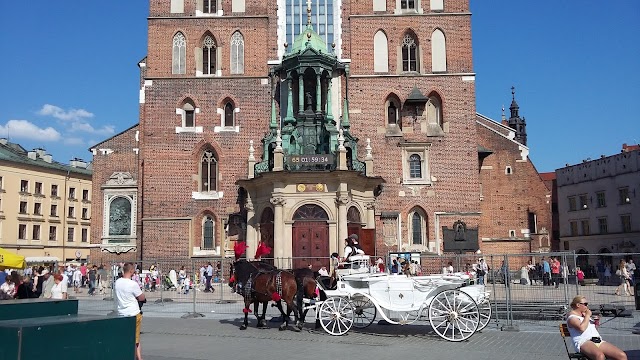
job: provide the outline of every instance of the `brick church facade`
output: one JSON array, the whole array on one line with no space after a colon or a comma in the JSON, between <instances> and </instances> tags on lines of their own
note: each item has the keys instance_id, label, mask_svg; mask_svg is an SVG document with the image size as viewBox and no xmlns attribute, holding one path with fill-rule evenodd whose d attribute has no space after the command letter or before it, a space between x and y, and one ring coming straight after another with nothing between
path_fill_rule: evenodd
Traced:
<instances>
[{"instance_id":1,"label":"brick church facade","mask_svg":"<svg viewBox=\"0 0 640 360\"><path fill-rule=\"evenodd\" d=\"M94 197L92 223L93 261L175 258L217 258L231 255L234 242L245 239L249 258L261 241L273 248L269 257L301 259L283 266L320 262L333 252L341 252L344 237L356 232L368 253L383 256L392 251L435 253L451 250L446 233L468 244L459 251L492 253L546 251L550 218L549 193L527 155L525 122L517 115L503 125L476 113L469 2L464 0L312 0L231 0L151 0L148 22L148 54L140 63L140 119L136 125L92 147Z\"/></svg>"}]
</instances>

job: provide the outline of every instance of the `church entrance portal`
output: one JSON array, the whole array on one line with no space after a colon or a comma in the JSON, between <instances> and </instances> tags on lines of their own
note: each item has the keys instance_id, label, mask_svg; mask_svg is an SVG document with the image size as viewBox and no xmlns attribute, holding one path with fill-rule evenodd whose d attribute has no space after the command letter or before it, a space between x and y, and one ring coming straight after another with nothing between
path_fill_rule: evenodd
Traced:
<instances>
[{"instance_id":1,"label":"church entrance portal","mask_svg":"<svg viewBox=\"0 0 640 360\"><path fill-rule=\"evenodd\" d=\"M328 217L326 212L320 207L316 205L302 205L295 213L293 217L294 221L292 235L292 242L293 268L302 268L311 264L315 272L322 266L329 268L329 263L327 259L329 256L329 238Z\"/></svg>"}]
</instances>

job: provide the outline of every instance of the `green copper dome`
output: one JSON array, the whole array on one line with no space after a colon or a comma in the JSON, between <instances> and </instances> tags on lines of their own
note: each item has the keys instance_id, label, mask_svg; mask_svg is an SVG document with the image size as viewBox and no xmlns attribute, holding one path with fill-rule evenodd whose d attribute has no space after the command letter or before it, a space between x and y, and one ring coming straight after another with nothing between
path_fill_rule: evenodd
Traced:
<instances>
[{"instance_id":1,"label":"green copper dome","mask_svg":"<svg viewBox=\"0 0 640 360\"><path fill-rule=\"evenodd\" d=\"M327 52L327 45L324 41L313 29L312 25L307 25L305 30L296 37L289 53L293 54L304 51L308 47L313 49L319 52Z\"/></svg>"}]
</instances>

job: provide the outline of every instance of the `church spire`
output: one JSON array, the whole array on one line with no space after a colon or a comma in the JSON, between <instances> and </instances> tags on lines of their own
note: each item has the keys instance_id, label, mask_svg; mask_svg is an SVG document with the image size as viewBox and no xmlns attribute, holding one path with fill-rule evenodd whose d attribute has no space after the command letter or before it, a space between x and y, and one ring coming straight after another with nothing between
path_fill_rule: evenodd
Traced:
<instances>
[{"instance_id":1,"label":"church spire","mask_svg":"<svg viewBox=\"0 0 640 360\"><path fill-rule=\"evenodd\" d=\"M509 109L510 109L511 117L511 118L515 118L518 117L519 107L515 99L515 88L513 85L511 88L512 98L512 102Z\"/></svg>"},{"instance_id":2,"label":"church spire","mask_svg":"<svg viewBox=\"0 0 640 360\"><path fill-rule=\"evenodd\" d=\"M307 26L311 26L311 9L312 11L311 5L312 1L311 0L307 0Z\"/></svg>"},{"instance_id":3,"label":"church spire","mask_svg":"<svg viewBox=\"0 0 640 360\"><path fill-rule=\"evenodd\" d=\"M512 98L512 102L510 108L510 117L508 121L508 126L515 131L515 140L526 146L527 145L526 122L524 117L520 119L519 112L519 107L515 99L515 87L511 87Z\"/></svg>"}]
</instances>

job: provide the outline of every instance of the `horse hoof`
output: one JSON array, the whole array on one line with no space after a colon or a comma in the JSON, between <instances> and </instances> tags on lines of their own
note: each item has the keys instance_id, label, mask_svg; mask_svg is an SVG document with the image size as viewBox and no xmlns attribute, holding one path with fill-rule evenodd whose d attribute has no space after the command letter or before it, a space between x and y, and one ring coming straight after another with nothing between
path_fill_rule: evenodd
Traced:
<instances>
[{"instance_id":1,"label":"horse hoof","mask_svg":"<svg viewBox=\"0 0 640 360\"><path fill-rule=\"evenodd\" d=\"M240 330L246 330L247 329L247 325L241 325L240 328Z\"/></svg>"}]
</instances>

